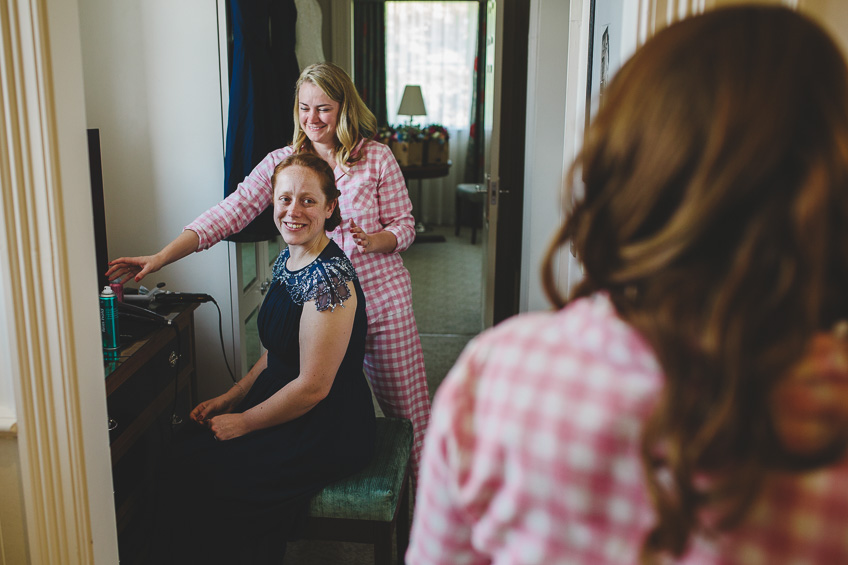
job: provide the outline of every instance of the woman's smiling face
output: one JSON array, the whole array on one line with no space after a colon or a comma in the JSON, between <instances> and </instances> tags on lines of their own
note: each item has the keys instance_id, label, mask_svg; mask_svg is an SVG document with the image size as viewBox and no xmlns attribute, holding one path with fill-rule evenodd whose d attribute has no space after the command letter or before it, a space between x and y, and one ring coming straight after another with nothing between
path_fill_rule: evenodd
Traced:
<instances>
[{"instance_id":1,"label":"woman's smiling face","mask_svg":"<svg viewBox=\"0 0 848 565\"><path fill-rule=\"evenodd\" d=\"M301 246L308 248L321 241L324 234L325 220L331 216L336 202L329 203L322 189L318 174L310 169L297 165L292 165L279 172L275 177L274 190L274 221L283 238L289 246Z\"/></svg>"},{"instance_id":2,"label":"woman's smiling face","mask_svg":"<svg viewBox=\"0 0 848 565\"><path fill-rule=\"evenodd\" d=\"M329 97L321 88L310 82L304 82L300 87L298 93L298 102L300 127L313 144L336 146L336 129L340 104Z\"/></svg>"}]
</instances>

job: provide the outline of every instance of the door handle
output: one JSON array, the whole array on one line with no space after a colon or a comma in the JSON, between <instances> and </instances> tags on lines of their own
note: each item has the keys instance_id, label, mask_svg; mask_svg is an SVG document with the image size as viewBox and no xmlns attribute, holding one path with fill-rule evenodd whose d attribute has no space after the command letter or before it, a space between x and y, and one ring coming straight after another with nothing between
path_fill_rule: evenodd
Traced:
<instances>
[{"instance_id":1,"label":"door handle","mask_svg":"<svg viewBox=\"0 0 848 565\"><path fill-rule=\"evenodd\" d=\"M493 177L487 173L486 178L487 190L491 207L492 206L496 206L498 203L498 195L504 192L500 188L499 178Z\"/></svg>"},{"instance_id":2,"label":"door handle","mask_svg":"<svg viewBox=\"0 0 848 565\"><path fill-rule=\"evenodd\" d=\"M261 295L263 295L267 292L270 287L271 283L269 279L266 279L265 281L261 283L260 287L260 291Z\"/></svg>"}]
</instances>

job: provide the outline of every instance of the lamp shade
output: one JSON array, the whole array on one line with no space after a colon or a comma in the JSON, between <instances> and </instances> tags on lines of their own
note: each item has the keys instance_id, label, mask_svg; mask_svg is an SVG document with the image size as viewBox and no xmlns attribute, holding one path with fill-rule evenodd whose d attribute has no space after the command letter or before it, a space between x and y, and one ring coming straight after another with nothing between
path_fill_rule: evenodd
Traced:
<instances>
[{"instance_id":1,"label":"lamp shade","mask_svg":"<svg viewBox=\"0 0 848 565\"><path fill-rule=\"evenodd\" d=\"M404 115L413 116L426 115L426 110L420 86L418 85L406 85L404 91L398 110L398 115Z\"/></svg>"}]
</instances>

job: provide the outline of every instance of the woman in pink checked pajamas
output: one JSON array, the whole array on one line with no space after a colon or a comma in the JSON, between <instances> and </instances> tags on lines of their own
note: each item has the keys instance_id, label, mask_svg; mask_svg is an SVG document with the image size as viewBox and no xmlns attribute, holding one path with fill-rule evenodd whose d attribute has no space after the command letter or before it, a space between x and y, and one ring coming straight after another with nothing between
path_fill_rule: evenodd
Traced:
<instances>
[{"instance_id":1,"label":"woman in pink checked pajamas","mask_svg":"<svg viewBox=\"0 0 848 565\"><path fill-rule=\"evenodd\" d=\"M387 416L411 419L414 429L413 470L416 475L429 413L429 396L420 341L412 307L410 277L399 254L413 242L415 235L412 207L400 168L388 147L372 140L377 128L376 119L360 98L350 77L339 67L331 63L318 63L304 69L296 86L294 143L272 152L260 162L234 193L190 223L177 238L155 255L115 259L107 273L110 279L134 277L136 281L185 256L204 249L239 231L271 204L273 192L271 179L275 166L292 153L305 151L319 155L334 169L343 223L329 234L351 260L366 296L368 327L364 368L382 410Z\"/></svg>"},{"instance_id":2,"label":"woman in pink checked pajamas","mask_svg":"<svg viewBox=\"0 0 848 565\"><path fill-rule=\"evenodd\" d=\"M679 21L651 37L613 77L568 179L582 179L583 190L556 236L543 267L545 287L556 310L516 316L473 340L437 392L422 463L407 565L669 565L780 565L848 563L848 329L848 69L837 45L817 24L786 8L751 6L715 10ZM567 249L574 249L586 275L566 301L555 286L557 257Z\"/></svg>"}]
</instances>

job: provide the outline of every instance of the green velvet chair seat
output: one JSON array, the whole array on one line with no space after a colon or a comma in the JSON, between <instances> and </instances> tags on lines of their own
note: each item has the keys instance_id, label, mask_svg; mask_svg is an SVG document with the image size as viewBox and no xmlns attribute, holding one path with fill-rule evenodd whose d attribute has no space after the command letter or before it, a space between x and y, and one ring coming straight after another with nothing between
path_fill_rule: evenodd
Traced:
<instances>
[{"instance_id":1,"label":"green velvet chair seat","mask_svg":"<svg viewBox=\"0 0 848 565\"><path fill-rule=\"evenodd\" d=\"M368 466L358 473L327 486L311 500L307 514L305 538L313 539L375 543L375 563L389 563L392 544L392 536L397 521L397 553L401 561L408 539L408 492L409 472L408 467L413 441L412 423L407 419L377 418L375 454Z\"/></svg>"},{"instance_id":2,"label":"green velvet chair seat","mask_svg":"<svg viewBox=\"0 0 848 565\"><path fill-rule=\"evenodd\" d=\"M411 422L407 420L384 418L377 418L375 454L369 465L358 473L329 485L313 498L310 504L308 515L313 516L380 521L392 521L398 506L399 496L411 451L412 441L412 429Z\"/></svg>"}]
</instances>

